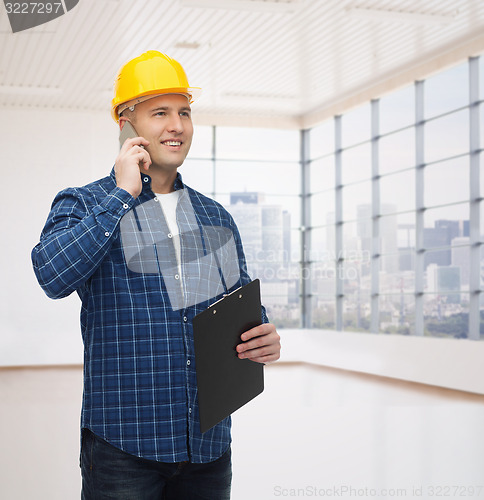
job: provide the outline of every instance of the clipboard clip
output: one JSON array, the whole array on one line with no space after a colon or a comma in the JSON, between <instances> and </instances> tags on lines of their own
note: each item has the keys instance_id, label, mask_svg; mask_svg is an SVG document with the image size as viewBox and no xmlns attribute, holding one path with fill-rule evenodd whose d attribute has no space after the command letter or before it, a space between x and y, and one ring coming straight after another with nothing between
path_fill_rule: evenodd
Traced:
<instances>
[{"instance_id":1,"label":"clipboard clip","mask_svg":"<svg viewBox=\"0 0 484 500\"><path fill-rule=\"evenodd\" d=\"M208 307L209 309L216 305L217 304L222 301L227 297L239 291L242 287L242 286L233 291L228 294L223 294L222 298L221 298L212 304L211 303ZM243 297L243 293L239 293L239 297L237 298L241 299ZM214 309L213 314L216 314L216 310L215 311Z\"/></svg>"}]
</instances>

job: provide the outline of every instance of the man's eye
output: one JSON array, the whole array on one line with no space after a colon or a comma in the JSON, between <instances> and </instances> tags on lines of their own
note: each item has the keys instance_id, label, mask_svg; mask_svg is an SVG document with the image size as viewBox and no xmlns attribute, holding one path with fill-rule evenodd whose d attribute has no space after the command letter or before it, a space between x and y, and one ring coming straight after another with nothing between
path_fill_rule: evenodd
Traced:
<instances>
[{"instance_id":1,"label":"man's eye","mask_svg":"<svg viewBox=\"0 0 484 500\"><path fill-rule=\"evenodd\" d=\"M190 113L188 112L180 112L180 115L186 117L190 117Z\"/></svg>"},{"instance_id":2,"label":"man's eye","mask_svg":"<svg viewBox=\"0 0 484 500\"><path fill-rule=\"evenodd\" d=\"M163 111L158 111L160 112L156 112L155 115L156 116L160 115L161 116L165 115L166 113Z\"/></svg>"}]
</instances>

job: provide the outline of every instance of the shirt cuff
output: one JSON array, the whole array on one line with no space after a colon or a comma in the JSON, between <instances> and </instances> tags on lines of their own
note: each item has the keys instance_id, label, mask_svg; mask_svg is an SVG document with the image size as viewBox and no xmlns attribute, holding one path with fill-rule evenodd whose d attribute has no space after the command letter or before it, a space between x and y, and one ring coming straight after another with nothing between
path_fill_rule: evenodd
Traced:
<instances>
[{"instance_id":1,"label":"shirt cuff","mask_svg":"<svg viewBox=\"0 0 484 500\"><path fill-rule=\"evenodd\" d=\"M109 213L115 216L123 216L128 210L132 208L135 203L135 199L132 195L122 188L116 187L105 199L101 204Z\"/></svg>"},{"instance_id":2,"label":"shirt cuff","mask_svg":"<svg viewBox=\"0 0 484 500\"><path fill-rule=\"evenodd\" d=\"M100 215L107 216L109 221L102 224L103 228L108 231L112 231L119 221L135 204L135 198L129 193L121 188L117 187L112 190L100 204L95 207L93 211L97 218Z\"/></svg>"}]
</instances>

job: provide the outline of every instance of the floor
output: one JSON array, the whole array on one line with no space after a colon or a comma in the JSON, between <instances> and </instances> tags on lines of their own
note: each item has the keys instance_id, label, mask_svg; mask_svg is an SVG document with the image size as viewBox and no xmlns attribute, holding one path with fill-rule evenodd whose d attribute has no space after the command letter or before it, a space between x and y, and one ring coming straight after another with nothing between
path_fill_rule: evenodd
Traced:
<instances>
[{"instance_id":1,"label":"floor","mask_svg":"<svg viewBox=\"0 0 484 500\"><path fill-rule=\"evenodd\" d=\"M233 415L233 477L232 500L267 500L280 497L391 498L432 498L436 496L451 498L484 498L484 425L484 397L477 395L310 365L277 363L265 368L265 392ZM0 392L2 403L0 415L0 487L2 500L66 500L79 498L78 439L79 412L83 370L78 366L63 367L0 369Z\"/></svg>"}]
</instances>

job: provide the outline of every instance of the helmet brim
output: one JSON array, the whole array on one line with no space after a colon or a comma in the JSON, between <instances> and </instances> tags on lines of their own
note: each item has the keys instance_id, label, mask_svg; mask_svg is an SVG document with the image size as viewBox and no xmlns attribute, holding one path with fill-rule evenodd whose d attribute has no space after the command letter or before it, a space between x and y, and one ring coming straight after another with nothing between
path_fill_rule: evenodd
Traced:
<instances>
[{"instance_id":1,"label":"helmet brim","mask_svg":"<svg viewBox=\"0 0 484 500\"><path fill-rule=\"evenodd\" d=\"M137 96L130 100L116 103L114 98L112 104L112 116L115 121L119 123L119 115L130 106L138 104L152 98L163 95L178 94L187 96L191 105L202 93L202 89L198 87L189 87L187 88L177 88L152 91Z\"/></svg>"}]
</instances>

